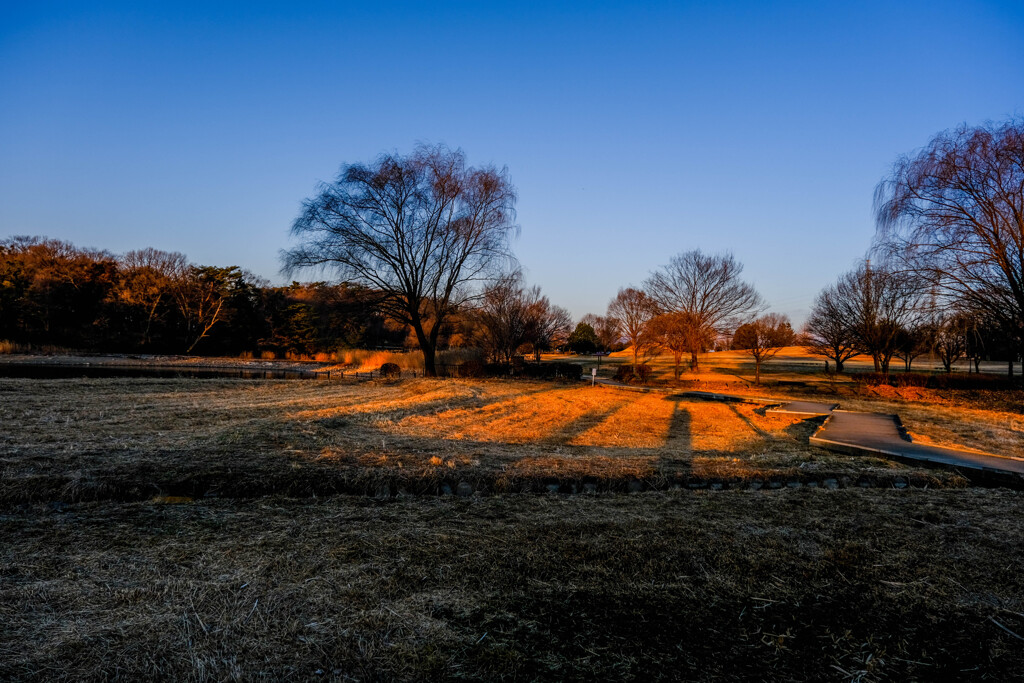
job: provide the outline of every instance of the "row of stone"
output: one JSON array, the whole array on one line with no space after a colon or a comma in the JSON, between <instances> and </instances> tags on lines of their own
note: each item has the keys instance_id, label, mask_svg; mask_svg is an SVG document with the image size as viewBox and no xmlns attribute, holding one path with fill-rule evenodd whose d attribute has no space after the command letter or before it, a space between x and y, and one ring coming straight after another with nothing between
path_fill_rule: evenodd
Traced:
<instances>
[{"instance_id":1,"label":"row of stone","mask_svg":"<svg viewBox=\"0 0 1024 683\"><path fill-rule=\"evenodd\" d=\"M668 485L658 485L636 479L627 481L624 485L602 487L596 482L553 482L544 484L539 489L530 485L519 491L506 491L502 492L569 494L595 494L601 491L638 493L646 491L718 490L747 490L751 491L814 488L833 490L844 488L887 488L900 490L914 487L914 483L902 476L890 477L863 477L840 476L808 481L794 480L782 481L778 480L720 481L696 480L683 483L675 482ZM461 481L456 484L442 483L437 490L440 495L466 497L477 495L487 495L494 493L482 487L478 488L468 481ZM919 486L924 486L934 482L921 482Z\"/></svg>"}]
</instances>

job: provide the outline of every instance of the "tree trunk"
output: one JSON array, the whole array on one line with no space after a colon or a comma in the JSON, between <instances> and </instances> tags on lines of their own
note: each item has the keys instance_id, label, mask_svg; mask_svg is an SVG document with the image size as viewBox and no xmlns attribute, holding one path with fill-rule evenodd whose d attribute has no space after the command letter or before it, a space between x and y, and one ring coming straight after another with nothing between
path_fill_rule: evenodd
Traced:
<instances>
[{"instance_id":1,"label":"tree trunk","mask_svg":"<svg viewBox=\"0 0 1024 683\"><path fill-rule=\"evenodd\" d=\"M691 352L691 361L690 365L691 371L695 372L698 368L698 357L697 352Z\"/></svg>"},{"instance_id":2,"label":"tree trunk","mask_svg":"<svg viewBox=\"0 0 1024 683\"><path fill-rule=\"evenodd\" d=\"M432 333L429 338L423 328L422 320L417 312L412 318L412 325L422 352L424 361L424 377L437 377L435 360L436 350L436 344Z\"/></svg>"},{"instance_id":3,"label":"tree trunk","mask_svg":"<svg viewBox=\"0 0 1024 683\"><path fill-rule=\"evenodd\" d=\"M844 363L840 360L838 354L835 359L836 365L836 373L839 374L843 372L844 367Z\"/></svg>"},{"instance_id":4,"label":"tree trunk","mask_svg":"<svg viewBox=\"0 0 1024 683\"><path fill-rule=\"evenodd\" d=\"M424 376L429 377L437 377L435 358L435 348L429 346L421 347L424 359Z\"/></svg>"},{"instance_id":5,"label":"tree trunk","mask_svg":"<svg viewBox=\"0 0 1024 683\"><path fill-rule=\"evenodd\" d=\"M760 386L760 373L761 361L755 358L755 384Z\"/></svg>"}]
</instances>

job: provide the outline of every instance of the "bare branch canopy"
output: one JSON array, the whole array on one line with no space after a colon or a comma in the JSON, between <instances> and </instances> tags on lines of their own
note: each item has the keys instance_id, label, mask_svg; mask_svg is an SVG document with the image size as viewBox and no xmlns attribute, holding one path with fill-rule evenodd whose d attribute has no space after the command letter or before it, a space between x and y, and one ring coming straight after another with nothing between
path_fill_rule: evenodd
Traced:
<instances>
[{"instance_id":1,"label":"bare branch canopy","mask_svg":"<svg viewBox=\"0 0 1024 683\"><path fill-rule=\"evenodd\" d=\"M412 328L423 351L426 374L436 374L434 357L442 324L459 307L479 295L480 289L513 260L508 242L515 230L514 213L516 194L505 169L467 167L463 151L421 146L408 156L387 153L373 163L345 165L333 183L321 185L316 196L307 199L291 230L299 245L283 254L284 272L291 273L304 268L323 268L334 271L342 281L367 287L378 295L380 310Z\"/></svg>"}]
</instances>

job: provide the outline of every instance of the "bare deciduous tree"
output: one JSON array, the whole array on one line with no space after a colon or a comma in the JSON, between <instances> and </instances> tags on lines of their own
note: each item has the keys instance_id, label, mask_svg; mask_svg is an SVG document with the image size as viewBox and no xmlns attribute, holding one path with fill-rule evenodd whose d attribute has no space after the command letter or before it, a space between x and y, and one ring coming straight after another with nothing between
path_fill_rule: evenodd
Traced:
<instances>
[{"instance_id":1,"label":"bare deciduous tree","mask_svg":"<svg viewBox=\"0 0 1024 683\"><path fill-rule=\"evenodd\" d=\"M504 169L467 167L463 152L440 147L418 147L410 156L384 155L372 164L345 165L334 182L320 186L318 195L305 201L302 212L292 227L292 234L300 239L299 246L283 254L284 270L290 273L303 267L332 267L344 281L364 285L379 294L382 311L412 328L423 353L425 374L436 375L435 356L441 327L452 313L480 294L477 290L510 261L509 238L515 228L513 223L516 194Z\"/></svg>"},{"instance_id":2,"label":"bare deciduous tree","mask_svg":"<svg viewBox=\"0 0 1024 683\"><path fill-rule=\"evenodd\" d=\"M537 286L527 287L523 281L521 273L517 271L500 278L485 289L480 301L473 314L479 345L497 362L510 363L521 347L529 347L539 362L541 352L567 339L571 330L572 320L568 311L552 304Z\"/></svg>"},{"instance_id":3,"label":"bare deciduous tree","mask_svg":"<svg viewBox=\"0 0 1024 683\"><path fill-rule=\"evenodd\" d=\"M845 308L839 300L839 292L834 284L819 292L804 328L804 336L807 349L810 353L830 359L836 364L836 372L842 373L846 362L859 354L851 320L846 317Z\"/></svg>"},{"instance_id":4,"label":"bare deciduous tree","mask_svg":"<svg viewBox=\"0 0 1024 683\"><path fill-rule=\"evenodd\" d=\"M713 342L706 328L702 327L699 321L689 313L672 312L660 314L653 318L649 324L649 330L653 343L673 354L674 364L674 377L677 381L680 377L682 357L684 353L691 353L693 349L704 349Z\"/></svg>"},{"instance_id":5,"label":"bare deciduous tree","mask_svg":"<svg viewBox=\"0 0 1024 683\"><path fill-rule=\"evenodd\" d=\"M937 134L920 152L898 159L890 175L876 187L875 199L879 244L885 253L930 282L934 282L948 297L995 320L1020 353L1024 343L1024 119L975 127L964 126Z\"/></svg>"},{"instance_id":6,"label":"bare deciduous tree","mask_svg":"<svg viewBox=\"0 0 1024 683\"><path fill-rule=\"evenodd\" d=\"M795 335L790 322L787 316L775 313L769 313L758 318L750 323L740 326L733 337L733 348L746 350L755 360L755 383L760 385L760 373L762 364L773 357L784 347L793 343Z\"/></svg>"},{"instance_id":7,"label":"bare deciduous tree","mask_svg":"<svg viewBox=\"0 0 1024 683\"><path fill-rule=\"evenodd\" d=\"M648 329L649 323L656 313L656 306L647 294L641 290L631 287L620 289L615 297L608 305L607 318L617 321L618 327L618 334L629 343L633 351L633 366L635 371L639 363L639 356L653 343Z\"/></svg>"},{"instance_id":8,"label":"bare deciduous tree","mask_svg":"<svg viewBox=\"0 0 1024 683\"><path fill-rule=\"evenodd\" d=\"M934 347L946 373L951 373L953 364L965 356L967 351L969 335L974 324L970 314L960 312L941 316L937 321L935 326Z\"/></svg>"},{"instance_id":9,"label":"bare deciduous tree","mask_svg":"<svg viewBox=\"0 0 1024 683\"><path fill-rule=\"evenodd\" d=\"M171 298L175 283L181 281L187 273L188 263L185 255L177 252L167 252L150 248L126 252L119 260L124 271L117 292L119 299L130 306L140 308L146 317L141 332L141 345L149 345L151 329L162 304Z\"/></svg>"},{"instance_id":10,"label":"bare deciduous tree","mask_svg":"<svg viewBox=\"0 0 1024 683\"><path fill-rule=\"evenodd\" d=\"M190 265L176 277L172 284L171 292L185 327L186 353L190 353L202 339L206 338L211 329L219 320L231 286L243 276L237 267L222 268Z\"/></svg>"},{"instance_id":11,"label":"bare deciduous tree","mask_svg":"<svg viewBox=\"0 0 1024 683\"><path fill-rule=\"evenodd\" d=\"M597 339L598 351L611 351L619 342L619 321L609 316L599 316L591 313L587 313L581 318L581 322L585 323L593 329Z\"/></svg>"},{"instance_id":12,"label":"bare deciduous tree","mask_svg":"<svg viewBox=\"0 0 1024 683\"><path fill-rule=\"evenodd\" d=\"M761 298L752 286L740 279L742 267L731 254L706 255L698 249L674 256L666 266L652 274L645 284L644 289L656 304L660 313L682 313L688 326L695 327L697 332L688 336L694 344L702 344L718 335L728 333L745 320L756 314L762 304ZM691 369L698 367L698 354L705 347L695 345L686 350L691 354Z\"/></svg>"},{"instance_id":13,"label":"bare deciduous tree","mask_svg":"<svg viewBox=\"0 0 1024 683\"><path fill-rule=\"evenodd\" d=\"M535 286L532 290L530 309L532 324L531 337L527 340L532 346L536 362L540 360L540 356L543 351L549 351L566 342L573 328L571 315L565 308L551 304L546 296L541 296L539 288Z\"/></svg>"},{"instance_id":14,"label":"bare deciduous tree","mask_svg":"<svg viewBox=\"0 0 1024 683\"><path fill-rule=\"evenodd\" d=\"M840 318L849 321L857 349L861 352L872 357L876 372L888 373L891 360L896 352L900 334L919 313L918 306L921 282L910 273L899 272L884 268L875 268L866 264L841 276L835 287L835 300Z\"/></svg>"},{"instance_id":15,"label":"bare deciduous tree","mask_svg":"<svg viewBox=\"0 0 1024 683\"><path fill-rule=\"evenodd\" d=\"M911 371L912 363L915 359L931 351L934 345L935 335L935 329L931 320L922 315L916 315L906 322L897 335L895 343L895 356L903 361L905 373Z\"/></svg>"}]
</instances>

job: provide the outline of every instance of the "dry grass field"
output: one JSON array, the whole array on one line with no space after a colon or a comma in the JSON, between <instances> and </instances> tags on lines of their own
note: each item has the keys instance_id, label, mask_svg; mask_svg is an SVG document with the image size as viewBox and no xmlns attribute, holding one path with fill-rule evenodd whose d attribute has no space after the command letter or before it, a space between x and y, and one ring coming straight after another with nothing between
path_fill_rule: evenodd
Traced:
<instances>
[{"instance_id":1,"label":"dry grass field","mask_svg":"<svg viewBox=\"0 0 1024 683\"><path fill-rule=\"evenodd\" d=\"M351 680L523 679L872 680L1013 679L1024 666L1024 517L1022 492L972 487L955 473L829 453L806 444L817 422L766 414L763 404L724 404L685 399L675 394L561 383L415 379L363 382L160 379L0 380L0 679ZM742 392L757 396L836 397L846 407L899 412L915 435L1010 454L1024 454L1020 392L963 392L862 387L814 381L791 387L775 383ZM687 377L685 387L728 385L709 362L706 378Z\"/></svg>"},{"instance_id":2,"label":"dry grass field","mask_svg":"<svg viewBox=\"0 0 1024 683\"><path fill-rule=\"evenodd\" d=\"M48 380L9 379L0 384L0 416L9 428L0 433L0 503L146 499L162 495L197 497L227 496L434 493L465 484L480 492L544 491L552 486L580 490L586 485L605 490L758 482L822 483L825 479L868 479L873 483L902 479L916 485L959 484L956 474L918 469L882 459L858 459L814 449L806 443L817 422L768 414L757 404L721 404L659 393L642 394L616 388L534 382L423 379L367 383L169 379L104 379ZM957 440L985 450L1004 437L995 427L1010 419L1004 412L978 409L973 422L962 423ZM947 421L948 405L918 405L909 426L924 433ZM1019 450L1020 439L1007 441Z\"/></svg>"}]
</instances>

